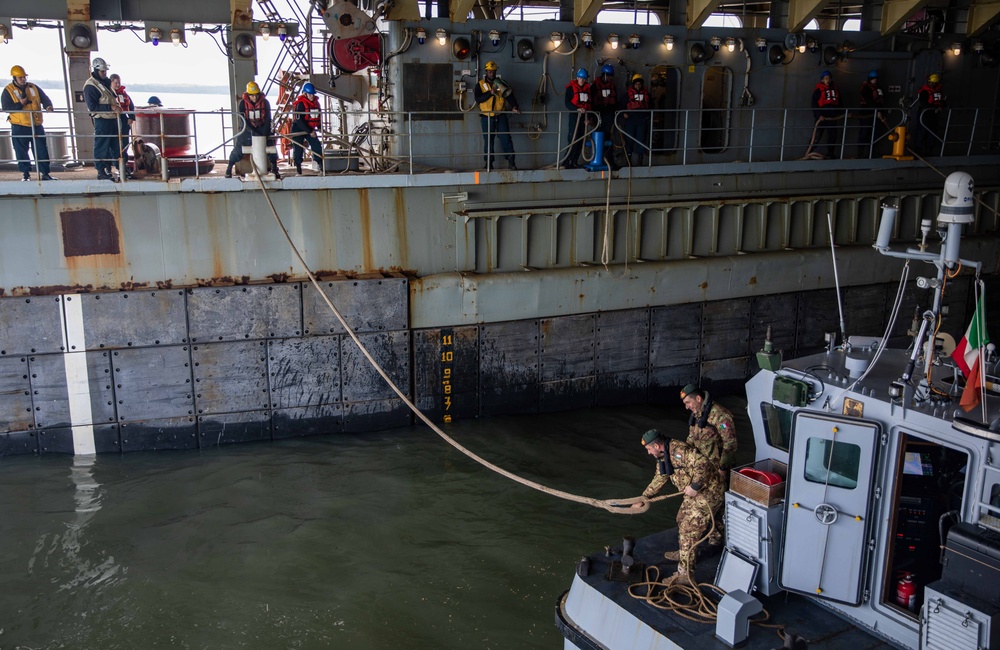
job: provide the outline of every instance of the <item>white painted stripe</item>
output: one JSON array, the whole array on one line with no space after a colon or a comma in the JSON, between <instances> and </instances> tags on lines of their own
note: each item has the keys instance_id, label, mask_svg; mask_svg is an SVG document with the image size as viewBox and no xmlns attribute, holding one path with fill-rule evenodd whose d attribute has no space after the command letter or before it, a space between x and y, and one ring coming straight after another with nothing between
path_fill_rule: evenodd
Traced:
<instances>
[{"instance_id":1,"label":"white painted stripe","mask_svg":"<svg viewBox=\"0 0 1000 650\"><path fill-rule=\"evenodd\" d=\"M79 295L62 295L64 320L63 339L65 371L75 455L92 455L96 453L93 425L89 376L85 351L85 342L82 301Z\"/></svg>"}]
</instances>

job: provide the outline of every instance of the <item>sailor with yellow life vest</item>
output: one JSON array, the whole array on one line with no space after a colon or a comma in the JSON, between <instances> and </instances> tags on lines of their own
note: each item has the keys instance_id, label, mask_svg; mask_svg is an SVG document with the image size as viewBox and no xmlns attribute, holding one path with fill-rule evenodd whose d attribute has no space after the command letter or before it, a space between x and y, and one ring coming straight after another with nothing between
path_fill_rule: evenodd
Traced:
<instances>
[{"instance_id":1,"label":"sailor with yellow life vest","mask_svg":"<svg viewBox=\"0 0 1000 650\"><path fill-rule=\"evenodd\" d=\"M484 78L479 80L474 91L475 102L479 105L484 144L485 167L487 171L494 169L495 139L498 135L510 170L516 170L514 151L506 109L517 114L521 113L511 87L497 77L498 67L495 61L486 61Z\"/></svg>"},{"instance_id":2,"label":"sailor with yellow life vest","mask_svg":"<svg viewBox=\"0 0 1000 650\"><path fill-rule=\"evenodd\" d=\"M55 180L50 174L50 162L43 122L42 110L53 111L52 102L44 92L34 84L27 82L27 74L22 66L16 65L11 68L12 81L5 89L2 96L2 109L9 113L8 120L11 124L13 147L23 181L30 180L31 164L27 151L31 148L42 180Z\"/></svg>"},{"instance_id":3,"label":"sailor with yellow life vest","mask_svg":"<svg viewBox=\"0 0 1000 650\"><path fill-rule=\"evenodd\" d=\"M92 63L92 73L83 87L84 98L94 124L95 139L94 150L94 165L98 172L97 179L115 181L111 171L121 153L118 146L119 120L122 111L107 72L109 67L103 58L95 58Z\"/></svg>"},{"instance_id":4,"label":"sailor with yellow life vest","mask_svg":"<svg viewBox=\"0 0 1000 650\"><path fill-rule=\"evenodd\" d=\"M292 126L292 132L298 134L291 138L295 144L293 151L293 159L297 173L301 175L305 148L308 143L312 153L312 158L318 165L322 166L322 146L318 136L321 128L321 107L313 83L307 83L303 85L302 93L295 101L292 108L294 119Z\"/></svg>"},{"instance_id":5,"label":"sailor with yellow life vest","mask_svg":"<svg viewBox=\"0 0 1000 650\"><path fill-rule=\"evenodd\" d=\"M252 136L265 136L267 140L267 146L270 151L275 145L272 134L271 106L256 82L251 81L247 85L239 103L238 110L243 119L243 130L233 138L233 149L229 157L225 177L232 178L233 166L243 158L243 147L252 145ZM277 165L277 152L267 154L269 166L276 179L281 178Z\"/></svg>"},{"instance_id":6,"label":"sailor with yellow life vest","mask_svg":"<svg viewBox=\"0 0 1000 650\"><path fill-rule=\"evenodd\" d=\"M840 128L834 120L844 117L840 109L841 104L839 93L832 81L832 75L827 69L820 73L820 81L814 89L812 96L812 105L816 125L813 145L818 149L820 142L826 142L825 150L827 158L834 158L836 153L835 149L838 142L838 135Z\"/></svg>"}]
</instances>

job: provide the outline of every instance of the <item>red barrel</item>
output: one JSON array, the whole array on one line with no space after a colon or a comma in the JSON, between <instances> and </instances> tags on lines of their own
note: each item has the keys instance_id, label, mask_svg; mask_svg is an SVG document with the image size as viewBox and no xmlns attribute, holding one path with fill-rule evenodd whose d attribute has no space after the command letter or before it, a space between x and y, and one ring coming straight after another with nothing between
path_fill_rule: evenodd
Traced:
<instances>
[{"instance_id":1,"label":"red barrel","mask_svg":"<svg viewBox=\"0 0 1000 650\"><path fill-rule=\"evenodd\" d=\"M193 135L191 121L192 110L150 107L136 110L136 120L133 131L133 135L140 137L145 141L154 144L161 149L162 156L167 158L188 156L192 154ZM161 122L163 135L161 139Z\"/></svg>"}]
</instances>

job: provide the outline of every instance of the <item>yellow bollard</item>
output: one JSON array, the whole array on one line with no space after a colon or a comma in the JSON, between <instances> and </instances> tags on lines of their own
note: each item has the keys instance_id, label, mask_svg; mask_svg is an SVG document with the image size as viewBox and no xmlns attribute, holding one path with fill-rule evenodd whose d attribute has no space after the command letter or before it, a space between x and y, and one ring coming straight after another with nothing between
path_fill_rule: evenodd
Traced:
<instances>
[{"instance_id":1,"label":"yellow bollard","mask_svg":"<svg viewBox=\"0 0 1000 650\"><path fill-rule=\"evenodd\" d=\"M893 149L892 154L883 156L886 159L893 159L899 161L909 161L914 159L914 157L906 154L906 126L897 126L892 133L887 136L888 140L893 143Z\"/></svg>"}]
</instances>

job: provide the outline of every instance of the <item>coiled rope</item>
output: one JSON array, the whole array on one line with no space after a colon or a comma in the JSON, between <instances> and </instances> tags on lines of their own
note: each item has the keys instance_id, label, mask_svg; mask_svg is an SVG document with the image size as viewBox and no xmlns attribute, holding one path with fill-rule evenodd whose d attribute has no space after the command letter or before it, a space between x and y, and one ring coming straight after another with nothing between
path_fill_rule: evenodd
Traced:
<instances>
[{"instance_id":1,"label":"coiled rope","mask_svg":"<svg viewBox=\"0 0 1000 650\"><path fill-rule=\"evenodd\" d=\"M372 366L396 394L418 418L447 443L466 456L485 467L509 479L532 489L566 500L603 509L611 513L632 515L646 512L652 503L681 495L681 492L649 498L642 496L617 499L598 499L574 494L552 488L519 476L490 462L463 446L447 434L421 411L393 381L369 352L328 296L296 246L276 209L260 174L255 161L251 158L252 167L263 195L279 227L296 258L305 270L309 280L355 344Z\"/></svg>"}]
</instances>

